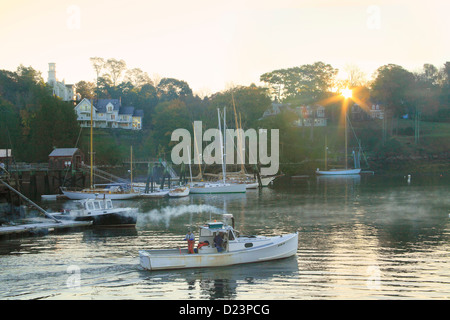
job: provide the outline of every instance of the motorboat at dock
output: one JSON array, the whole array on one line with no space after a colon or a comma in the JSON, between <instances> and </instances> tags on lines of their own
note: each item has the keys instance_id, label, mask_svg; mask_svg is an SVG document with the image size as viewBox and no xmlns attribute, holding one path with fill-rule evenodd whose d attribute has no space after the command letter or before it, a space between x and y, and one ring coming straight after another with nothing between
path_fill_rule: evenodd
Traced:
<instances>
[{"instance_id":1,"label":"motorboat at dock","mask_svg":"<svg viewBox=\"0 0 450 320\"><path fill-rule=\"evenodd\" d=\"M64 220L83 221L91 221L94 226L122 227L135 226L137 219L137 208L116 208L114 207L111 199L104 198L106 199L85 199L73 202L78 205L78 209L68 210L66 209L59 213L52 213L52 216L58 219Z\"/></svg>"}]
</instances>

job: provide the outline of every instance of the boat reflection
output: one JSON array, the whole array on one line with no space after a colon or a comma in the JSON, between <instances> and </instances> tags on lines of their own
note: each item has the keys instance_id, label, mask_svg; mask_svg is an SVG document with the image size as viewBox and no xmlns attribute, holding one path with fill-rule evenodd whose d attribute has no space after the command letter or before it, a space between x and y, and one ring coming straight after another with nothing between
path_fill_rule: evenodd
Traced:
<instances>
[{"instance_id":1,"label":"boat reflection","mask_svg":"<svg viewBox=\"0 0 450 320\"><path fill-rule=\"evenodd\" d=\"M168 271L153 271L149 272L142 269L142 276L146 278L145 283L150 286L156 286L165 287L170 290L167 286L173 285L174 281L181 282L181 287L194 295L201 295L196 298L209 299L232 299L237 297L239 286L244 285L247 287L254 285L256 290L259 283L269 287L271 282L281 278L291 278L299 273L297 256L292 256L288 258L278 260L224 267L188 269L183 269Z\"/></svg>"}]
</instances>

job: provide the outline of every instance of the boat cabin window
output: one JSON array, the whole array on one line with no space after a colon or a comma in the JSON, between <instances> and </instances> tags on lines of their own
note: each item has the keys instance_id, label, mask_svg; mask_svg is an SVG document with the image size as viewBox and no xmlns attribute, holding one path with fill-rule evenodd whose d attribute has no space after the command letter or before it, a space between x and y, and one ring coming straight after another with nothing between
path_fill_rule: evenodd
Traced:
<instances>
[{"instance_id":1,"label":"boat cabin window","mask_svg":"<svg viewBox=\"0 0 450 320\"><path fill-rule=\"evenodd\" d=\"M228 239L231 240L235 240L235 237L233 231L229 230L228 235Z\"/></svg>"},{"instance_id":2,"label":"boat cabin window","mask_svg":"<svg viewBox=\"0 0 450 320\"><path fill-rule=\"evenodd\" d=\"M100 205L99 202L94 202L94 208L96 209L100 209Z\"/></svg>"},{"instance_id":3,"label":"boat cabin window","mask_svg":"<svg viewBox=\"0 0 450 320\"><path fill-rule=\"evenodd\" d=\"M87 205L87 209L89 210L93 210L94 208L94 206L92 202L87 202L86 205Z\"/></svg>"},{"instance_id":4,"label":"boat cabin window","mask_svg":"<svg viewBox=\"0 0 450 320\"><path fill-rule=\"evenodd\" d=\"M110 199L109 201L107 201L105 202L106 208L107 209L111 209L112 207L112 203Z\"/></svg>"}]
</instances>

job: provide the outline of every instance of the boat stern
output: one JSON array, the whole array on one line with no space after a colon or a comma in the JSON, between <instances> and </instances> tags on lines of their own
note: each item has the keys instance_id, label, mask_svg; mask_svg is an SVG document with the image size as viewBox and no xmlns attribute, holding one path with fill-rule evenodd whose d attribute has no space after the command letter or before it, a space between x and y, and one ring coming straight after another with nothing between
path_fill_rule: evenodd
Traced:
<instances>
[{"instance_id":1,"label":"boat stern","mask_svg":"<svg viewBox=\"0 0 450 320\"><path fill-rule=\"evenodd\" d=\"M150 254L146 251L144 250L140 250L139 253L140 264L143 268L147 270L151 270L152 269L151 266Z\"/></svg>"}]
</instances>

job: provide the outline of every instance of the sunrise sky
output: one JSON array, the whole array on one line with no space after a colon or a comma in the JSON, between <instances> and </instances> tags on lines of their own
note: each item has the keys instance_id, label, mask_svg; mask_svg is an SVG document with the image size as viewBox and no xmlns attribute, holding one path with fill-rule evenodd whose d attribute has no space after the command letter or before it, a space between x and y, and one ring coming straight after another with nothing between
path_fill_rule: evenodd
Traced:
<instances>
[{"instance_id":1,"label":"sunrise sky","mask_svg":"<svg viewBox=\"0 0 450 320\"><path fill-rule=\"evenodd\" d=\"M89 58L95 57L123 59L129 68L140 68L151 76L157 74L161 77L171 77L186 81L194 91L208 91L212 93L222 90L231 84L240 85L259 84L260 75L269 71L322 61L342 70L349 64L356 65L370 76L377 67L390 63L398 64L411 71L419 71L424 63L431 63L439 68L450 59L450 2L440 0L416 1L336 0L219 1L215 0L115 1L72 0L12 1L0 0L0 69L15 70L21 64L32 67L42 72L43 78L47 80L48 62L55 62L58 80L65 79L66 83L75 83L81 80L93 81L95 77Z\"/></svg>"}]
</instances>

